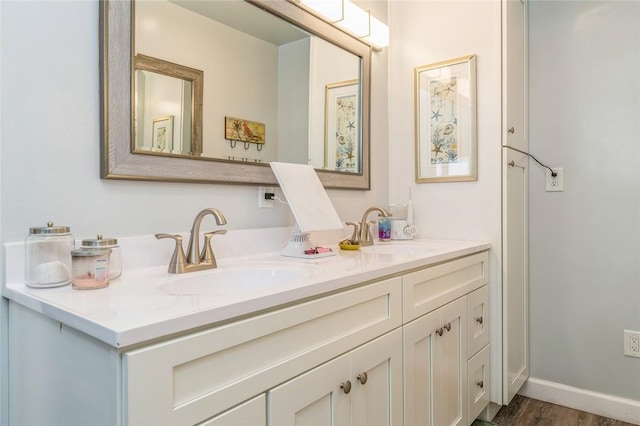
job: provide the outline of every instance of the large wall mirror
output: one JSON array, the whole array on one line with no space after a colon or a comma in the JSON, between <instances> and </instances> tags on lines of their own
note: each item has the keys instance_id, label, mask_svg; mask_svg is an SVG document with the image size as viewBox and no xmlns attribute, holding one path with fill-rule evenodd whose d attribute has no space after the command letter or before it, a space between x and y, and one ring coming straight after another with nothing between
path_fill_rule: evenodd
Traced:
<instances>
[{"instance_id":1,"label":"large wall mirror","mask_svg":"<svg viewBox=\"0 0 640 426\"><path fill-rule=\"evenodd\" d=\"M370 189L369 145L370 47L285 0L161 0L109 1L101 1L101 57L103 99L102 142L102 178L120 179L257 184L276 184L268 162L275 161L314 165L325 187L335 188Z\"/></svg>"}]
</instances>

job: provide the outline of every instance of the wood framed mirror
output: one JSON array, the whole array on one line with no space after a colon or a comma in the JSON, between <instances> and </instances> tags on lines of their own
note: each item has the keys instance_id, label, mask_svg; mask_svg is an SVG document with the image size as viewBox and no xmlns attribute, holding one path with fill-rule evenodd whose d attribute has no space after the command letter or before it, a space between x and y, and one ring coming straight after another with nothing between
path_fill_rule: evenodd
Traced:
<instances>
[{"instance_id":1,"label":"wood framed mirror","mask_svg":"<svg viewBox=\"0 0 640 426\"><path fill-rule=\"evenodd\" d=\"M134 58L135 85L134 116L134 127L132 141L132 153L142 153L182 155L199 157L202 153L202 136L203 72L198 70L137 53Z\"/></svg>"},{"instance_id":2,"label":"wood framed mirror","mask_svg":"<svg viewBox=\"0 0 640 426\"><path fill-rule=\"evenodd\" d=\"M201 155L141 152L132 148L139 123L136 123L135 56L144 52L136 52L134 39L136 15L135 3L131 1L113 1L105 0L100 3L102 108L101 115L101 177L109 179L151 180L159 181L274 185L276 181L268 165L268 161L282 161L281 157L265 161L241 159L227 157L211 158ZM322 153L322 160L325 164L314 165L324 186L329 188L370 189L369 107L370 87L370 64L371 48L365 44L285 0L238 0L220 3L249 5L258 11L264 11L352 55L359 59L359 89L357 103L358 126L360 150L357 154L359 169L354 172L344 172L335 167L326 168L326 158L332 158ZM204 69L203 84L205 88L202 140L205 152L209 139L224 139L218 132L214 132L214 137L207 136L208 122L219 123L223 121L222 113L210 114L206 89L211 84L219 82L214 73ZM320 135L323 146L327 145L324 134L308 126L302 130L307 140L302 140L303 144ZM276 140L267 140L265 147L270 143L274 146L290 134L283 130ZM233 64L224 61L223 57L218 59L222 66L233 68ZM196 69L200 68L181 61L174 61L179 65ZM327 84L317 88L322 93L323 103ZM326 127L326 118L320 118L322 128ZM208 1L184 2L204 5ZM237 82L222 81L228 85L241 84ZM229 107L228 114L235 116L233 108ZM267 133L276 126L267 126ZM167 3L175 4L181 1L175 0ZM198 129L193 129L194 135L198 135ZM152 53L158 59L167 60ZM309 67L316 66L312 60ZM219 144L225 141L215 140Z\"/></svg>"}]
</instances>

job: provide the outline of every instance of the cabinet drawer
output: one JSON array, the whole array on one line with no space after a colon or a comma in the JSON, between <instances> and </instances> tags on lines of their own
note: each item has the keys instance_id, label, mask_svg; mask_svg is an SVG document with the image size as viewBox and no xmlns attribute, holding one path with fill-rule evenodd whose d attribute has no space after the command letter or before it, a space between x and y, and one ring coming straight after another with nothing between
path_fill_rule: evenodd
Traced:
<instances>
[{"instance_id":1,"label":"cabinet drawer","mask_svg":"<svg viewBox=\"0 0 640 426\"><path fill-rule=\"evenodd\" d=\"M401 280L399 277L299 304L123 354L125 423L133 425L163 424L192 425L207 419L280 383L401 325Z\"/></svg>"},{"instance_id":2,"label":"cabinet drawer","mask_svg":"<svg viewBox=\"0 0 640 426\"><path fill-rule=\"evenodd\" d=\"M474 355L483 347L489 343L489 316L489 290L488 286L484 286L468 294L468 316L467 314L468 324L467 328L468 332L468 354L470 359Z\"/></svg>"},{"instance_id":3,"label":"cabinet drawer","mask_svg":"<svg viewBox=\"0 0 640 426\"><path fill-rule=\"evenodd\" d=\"M490 402L490 345L484 346L484 348L468 361L468 397L469 405L468 409L470 422L477 418L482 411Z\"/></svg>"},{"instance_id":4,"label":"cabinet drawer","mask_svg":"<svg viewBox=\"0 0 640 426\"><path fill-rule=\"evenodd\" d=\"M406 323L474 290L488 283L488 252L483 252L438 265L403 276L403 296L404 302L403 321Z\"/></svg>"}]
</instances>

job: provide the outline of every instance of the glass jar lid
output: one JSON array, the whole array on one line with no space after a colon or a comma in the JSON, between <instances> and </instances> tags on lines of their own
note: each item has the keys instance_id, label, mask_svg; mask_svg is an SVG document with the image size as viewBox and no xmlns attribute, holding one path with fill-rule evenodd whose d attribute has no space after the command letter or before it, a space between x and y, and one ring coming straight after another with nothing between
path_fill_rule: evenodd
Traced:
<instances>
[{"instance_id":1,"label":"glass jar lid","mask_svg":"<svg viewBox=\"0 0 640 426\"><path fill-rule=\"evenodd\" d=\"M35 235L37 234L42 235L55 235L66 234L70 233L70 227L66 226L54 226L53 222L49 221L46 227L33 227L29 229L29 235Z\"/></svg>"},{"instance_id":2,"label":"glass jar lid","mask_svg":"<svg viewBox=\"0 0 640 426\"><path fill-rule=\"evenodd\" d=\"M97 238L93 239L83 239L81 245L84 247L96 248L116 246L118 243L117 238L105 237L98 233Z\"/></svg>"},{"instance_id":3,"label":"glass jar lid","mask_svg":"<svg viewBox=\"0 0 640 426\"><path fill-rule=\"evenodd\" d=\"M71 255L75 257L84 257L99 256L108 255L112 250L107 248L103 249L93 249L79 248L71 250Z\"/></svg>"}]
</instances>

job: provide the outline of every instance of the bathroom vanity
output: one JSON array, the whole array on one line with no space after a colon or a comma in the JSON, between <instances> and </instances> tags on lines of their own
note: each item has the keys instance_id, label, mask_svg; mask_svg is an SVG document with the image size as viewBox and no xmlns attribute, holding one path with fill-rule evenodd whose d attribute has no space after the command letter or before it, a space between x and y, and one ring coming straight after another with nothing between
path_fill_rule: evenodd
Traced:
<instances>
[{"instance_id":1,"label":"bathroom vanity","mask_svg":"<svg viewBox=\"0 0 640 426\"><path fill-rule=\"evenodd\" d=\"M488 244L458 241L423 240L408 242L381 243L355 251L341 251L332 258L305 260L283 258L274 252L220 259L218 269L179 275L166 274L166 265L127 270L106 289L78 292L70 287L36 290L10 280L3 292L9 300L9 414L11 424L120 425L363 425L470 424L489 402Z\"/></svg>"}]
</instances>

